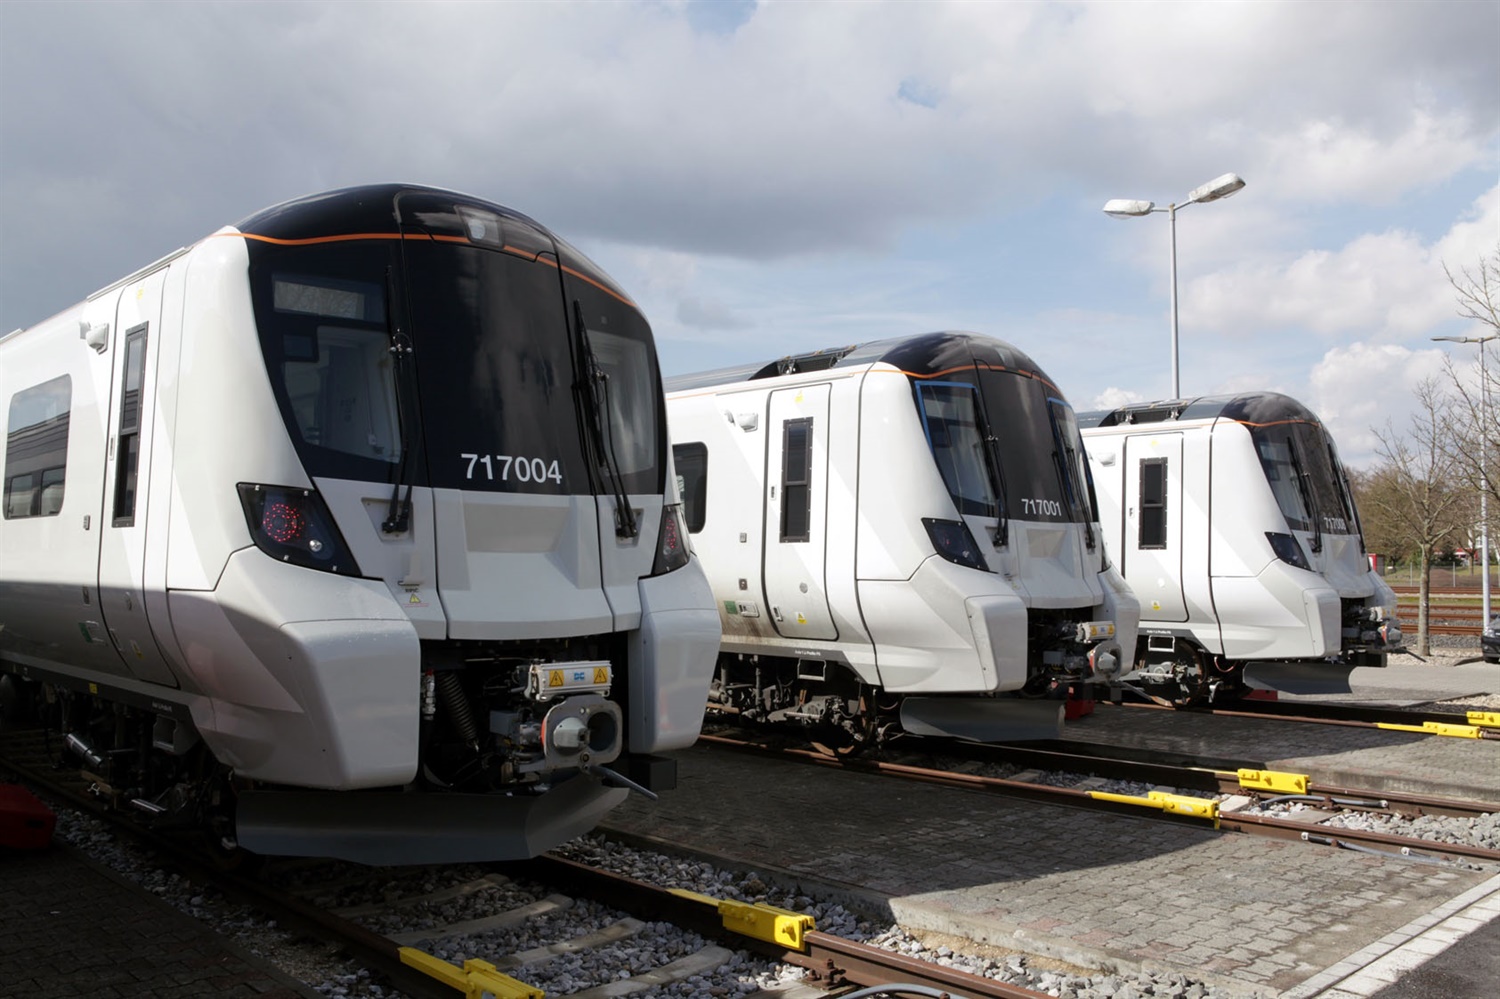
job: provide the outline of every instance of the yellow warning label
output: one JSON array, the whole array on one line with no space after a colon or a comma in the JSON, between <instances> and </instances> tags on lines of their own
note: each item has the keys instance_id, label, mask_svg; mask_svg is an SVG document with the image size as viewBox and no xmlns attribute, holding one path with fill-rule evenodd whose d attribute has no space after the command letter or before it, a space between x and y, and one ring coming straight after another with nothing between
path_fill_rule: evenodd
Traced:
<instances>
[{"instance_id":1,"label":"yellow warning label","mask_svg":"<svg viewBox=\"0 0 1500 999\"><path fill-rule=\"evenodd\" d=\"M564 685L564 673L560 670L550 670L548 678L548 687L560 687Z\"/></svg>"},{"instance_id":2,"label":"yellow warning label","mask_svg":"<svg viewBox=\"0 0 1500 999\"><path fill-rule=\"evenodd\" d=\"M596 684L606 684L610 682L609 672L608 668L598 667L594 670L594 678L593 682Z\"/></svg>"},{"instance_id":3,"label":"yellow warning label","mask_svg":"<svg viewBox=\"0 0 1500 999\"><path fill-rule=\"evenodd\" d=\"M797 612L796 619L798 624L806 624L807 622L805 617L803 613Z\"/></svg>"}]
</instances>

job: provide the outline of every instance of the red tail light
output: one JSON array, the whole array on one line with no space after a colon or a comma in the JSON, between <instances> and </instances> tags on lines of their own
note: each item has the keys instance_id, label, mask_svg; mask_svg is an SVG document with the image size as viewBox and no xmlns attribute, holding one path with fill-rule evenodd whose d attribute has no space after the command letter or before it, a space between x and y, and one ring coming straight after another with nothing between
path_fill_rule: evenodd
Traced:
<instances>
[{"instance_id":1,"label":"red tail light","mask_svg":"<svg viewBox=\"0 0 1500 999\"><path fill-rule=\"evenodd\" d=\"M306 567L344 575L360 575L359 569L322 499L315 490L241 483L237 487L251 533L257 547L274 558Z\"/></svg>"}]
</instances>

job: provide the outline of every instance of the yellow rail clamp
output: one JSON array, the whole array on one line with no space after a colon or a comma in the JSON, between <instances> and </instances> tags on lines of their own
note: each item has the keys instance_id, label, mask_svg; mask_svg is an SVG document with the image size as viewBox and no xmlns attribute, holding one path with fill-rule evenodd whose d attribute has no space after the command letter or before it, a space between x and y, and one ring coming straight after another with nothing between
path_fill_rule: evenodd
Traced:
<instances>
[{"instance_id":1,"label":"yellow rail clamp","mask_svg":"<svg viewBox=\"0 0 1500 999\"><path fill-rule=\"evenodd\" d=\"M1377 727L1384 730L1403 731L1460 738L1483 739L1483 729L1478 726L1456 724L1432 721L1427 721L1419 725L1406 725L1390 723L1379 723Z\"/></svg>"},{"instance_id":2,"label":"yellow rail clamp","mask_svg":"<svg viewBox=\"0 0 1500 999\"><path fill-rule=\"evenodd\" d=\"M673 894L714 906L718 912L725 928L745 936L797 950L805 950L804 935L815 928L813 917L762 903L750 903L720 899L683 889L671 889Z\"/></svg>"},{"instance_id":3,"label":"yellow rail clamp","mask_svg":"<svg viewBox=\"0 0 1500 999\"><path fill-rule=\"evenodd\" d=\"M1500 711L1469 711L1467 715L1468 724L1484 727L1500 727Z\"/></svg>"},{"instance_id":4,"label":"yellow rail clamp","mask_svg":"<svg viewBox=\"0 0 1500 999\"><path fill-rule=\"evenodd\" d=\"M488 994L500 999L545 999L544 991L499 972L493 964L479 959L467 959L462 968L412 947L401 947L398 952L403 963L444 984L464 993L466 999L481 999Z\"/></svg>"},{"instance_id":5,"label":"yellow rail clamp","mask_svg":"<svg viewBox=\"0 0 1500 999\"><path fill-rule=\"evenodd\" d=\"M1096 799L1151 808L1170 813L1187 815L1212 820L1215 828L1219 827L1219 813L1217 800L1178 795L1157 791L1149 792L1147 797L1134 796L1089 790L1088 795Z\"/></svg>"},{"instance_id":6,"label":"yellow rail clamp","mask_svg":"<svg viewBox=\"0 0 1500 999\"><path fill-rule=\"evenodd\" d=\"M1236 771L1241 789L1268 791L1285 794L1307 794L1309 784L1309 776L1302 774L1245 768Z\"/></svg>"}]
</instances>

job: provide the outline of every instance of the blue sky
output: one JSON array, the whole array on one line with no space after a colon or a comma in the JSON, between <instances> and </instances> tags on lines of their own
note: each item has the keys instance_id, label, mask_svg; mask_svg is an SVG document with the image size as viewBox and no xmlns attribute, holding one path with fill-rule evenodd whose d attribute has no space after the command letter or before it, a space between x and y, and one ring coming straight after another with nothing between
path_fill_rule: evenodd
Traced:
<instances>
[{"instance_id":1,"label":"blue sky","mask_svg":"<svg viewBox=\"0 0 1500 999\"><path fill-rule=\"evenodd\" d=\"M1168 227L1165 215L1115 221L1099 210L1112 197L1169 201L1229 170L1248 181L1238 195L1177 214L1183 394L1274 388L1321 412L1356 465L1371 460L1374 427L1406 419L1413 384L1442 370L1443 351L1429 337L1464 333L1443 268L1475 267L1500 241L1500 2L1252 3L35 3L10 1L0 7L0 324L26 327L174 248L278 201L346 184L402 181L458 188L534 215L592 255L638 299L657 333L664 371L674 374L884 337L956 327L1000 336L1030 353L1082 408L1168 396Z\"/></svg>"}]
</instances>

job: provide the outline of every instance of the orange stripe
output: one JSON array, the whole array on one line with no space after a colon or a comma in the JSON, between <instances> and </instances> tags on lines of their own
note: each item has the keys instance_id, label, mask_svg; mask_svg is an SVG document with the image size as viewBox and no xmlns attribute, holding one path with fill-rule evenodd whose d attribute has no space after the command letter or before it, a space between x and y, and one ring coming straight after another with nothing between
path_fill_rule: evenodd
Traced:
<instances>
[{"instance_id":1,"label":"orange stripe","mask_svg":"<svg viewBox=\"0 0 1500 999\"><path fill-rule=\"evenodd\" d=\"M1011 369L1006 366L975 362L971 365L964 365L925 375L909 371L901 370L902 373L916 379L930 379L961 372L970 371L977 367L982 369L999 372L1012 373L1037 380L1060 394L1061 390L1049 380L1037 372L1020 369Z\"/></svg>"},{"instance_id":2,"label":"orange stripe","mask_svg":"<svg viewBox=\"0 0 1500 999\"><path fill-rule=\"evenodd\" d=\"M293 239L279 238L250 233L215 233L214 236L237 237L283 246L300 246L363 240L402 240L429 241L475 245L467 237L409 233L363 233ZM500 246L501 251L526 260L554 267L594 287L640 313L640 307L627 297L573 268L560 266L553 260L508 246Z\"/></svg>"},{"instance_id":3,"label":"orange stripe","mask_svg":"<svg viewBox=\"0 0 1500 999\"><path fill-rule=\"evenodd\" d=\"M1244 420L1235 420L1231 421L1243 425L1253 427L1265 427L1294 424L1300 424L1319 427L1320 423L1316 420L1296 419L1287 419L1289 420L1274 421L1266 423L1260 423Z\"/></svg>"}]
</instances>

